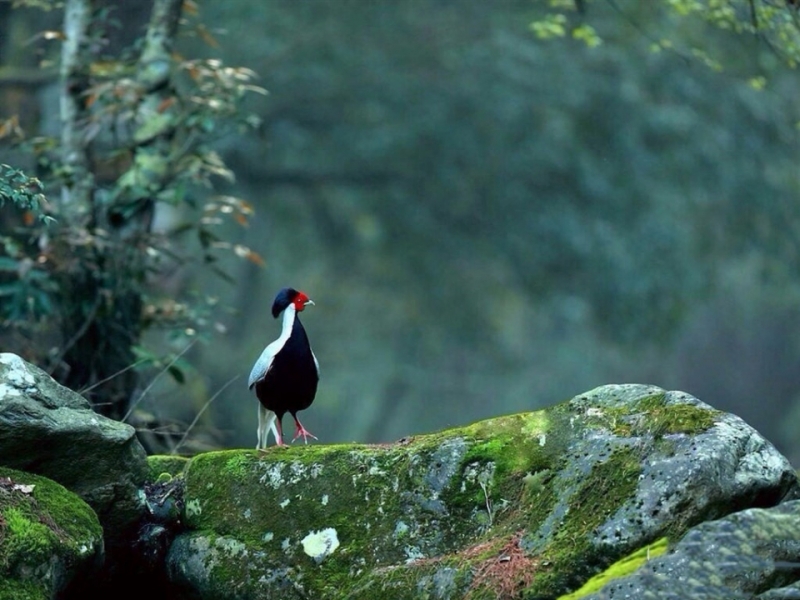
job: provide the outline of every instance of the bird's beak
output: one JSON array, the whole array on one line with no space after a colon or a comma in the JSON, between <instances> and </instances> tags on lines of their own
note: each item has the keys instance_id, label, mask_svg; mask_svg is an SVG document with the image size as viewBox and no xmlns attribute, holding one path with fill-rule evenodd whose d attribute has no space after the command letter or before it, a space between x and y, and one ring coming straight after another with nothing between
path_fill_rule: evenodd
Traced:
<instances>
[{"instance_id":1,"label":"bird's beak","mask_svg":"<svg viewBox=\"0 0 800 600\"><path fill-rule=\"evenodd\" d=\"M315 303L310 299L308 299L304 304L304 306L311 305L315 305Z\"/></svg>"}]
</instances>

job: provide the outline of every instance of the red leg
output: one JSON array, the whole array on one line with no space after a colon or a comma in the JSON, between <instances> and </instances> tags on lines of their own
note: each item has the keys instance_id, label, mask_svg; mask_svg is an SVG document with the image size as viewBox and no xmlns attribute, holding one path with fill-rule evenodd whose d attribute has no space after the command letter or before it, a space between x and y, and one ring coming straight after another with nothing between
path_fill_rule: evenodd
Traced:
<instances>
[{"instance_id":1,"label":"red leg","mask_svg":"<svg viewBox=\"0 0 800 600\"><path fill-rule=\"evenodd\" d=\"M307 444L307 439L310 437L318 441L318 438L305 429L299 420L296 415L292 415L294 419L296 424L296 428L294 437L292 441L293 442L301 436L303 437L305 443Z\"/></svg>"},{"instance_id":2,"label":"red leg","mask_svg":"<svg viewBox=\"0 0 800 600\"><path fill-rule=\"evenodd\" d=\"M284 443L283 438L281 418L277 418L275 422L277 430L276 446L288 446Z\"/></svg>"}]
</instances>

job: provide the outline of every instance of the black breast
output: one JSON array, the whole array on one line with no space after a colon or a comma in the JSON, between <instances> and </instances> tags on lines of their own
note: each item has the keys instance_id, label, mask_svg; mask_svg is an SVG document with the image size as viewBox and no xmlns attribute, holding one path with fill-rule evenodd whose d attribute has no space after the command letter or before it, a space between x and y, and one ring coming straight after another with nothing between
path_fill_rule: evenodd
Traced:
<instances>
[{"instance_id":1,"label":"black breast","mask_svg":"<svg viewBox=\"0 0 800 600\"><path fill-rule=\"evenodd\" d=\"M274 358L271 366L264 378L255 384L256 396L264 407L275 412L280 418L287 411L293 414L310 406L315 396L319 378L312 351L305 331L299 319L295 318L291 334L287 342Z\"/></svg>"}]
</instances>

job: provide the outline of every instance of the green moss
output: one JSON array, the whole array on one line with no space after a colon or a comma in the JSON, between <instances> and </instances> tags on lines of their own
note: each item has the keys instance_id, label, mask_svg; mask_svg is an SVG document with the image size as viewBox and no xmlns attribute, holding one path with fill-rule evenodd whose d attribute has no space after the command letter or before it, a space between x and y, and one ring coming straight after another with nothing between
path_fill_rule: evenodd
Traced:
<instances>
[{"instance_id":1,"label":"green moss","mask_svg":"<svg viewBox=\"0 0 800 600\"><path fill-rule=\"evenodd\" d=\"M666 392L662 391L639 399L631 406L600 405L587 416L586 424L590 428L600 428L612 430L615 435L623 437L638 437L651 436L657 440L668 434L693 434L705 431L712 427L722 412L689 404L667 403Z\"/></svg>"},{"instance_id":2,"label":"green moss","mask_svg":"<svg viewBox=\"0 0 800 600\"><path fill-rule=\"evenodd\" d=\"M18 474L14 477L17 481L34 485L32 496L37 505L37 509L32 512L48 524L55 524L60 542L68 544L73 549L80 550L80 546L91 540L100 541L104 535L96 514L88 504L62 486L48 479L28 474ZM0 468L0 477L5 476Z\"/></svg>"},{"instance_id":3,"label":"green moss","mask_svg":"<svg viewBox=\"0 0 800 600\"><path fill-rule=\"evenodd\" d=\"M31 581L19 581L12 579L8 579L0 576L0 600L49 600L52 595L44 586Z\"/></svg>"},{"instance_id":4,"label":"green moss","mask_svg":"<svg viewBox=\"0 0 800 600\"><path fill-rule=\"evenodd\" d=\"M491 419L467 427L416 437L395 445L345 445L272 448L264 452L238 450L208 453L193 458L186 473L186 523L208 545L204 555L212 586L226 597L254 597L297 585L307 597L389 598L461 597L469 590L471 599L494 598L491 580L472 582L472 576L516 538L523 561L535 562L536 576L525 597L555 597L579 586L615 558L599 537L601 529L635 495L641 473L642 446L609 434L648 437L648 449L668 452L671 442L664 433L693 433L712 426L718 412L689 405L666 404L666 396L648 387L643 398L624 388L622 398L563 403L543 411ZM301 541L307 534L329 528L335 529L340 546L319 563L304 553ZM582 440L589 438L593 443L581 449ZM225 588L236 581L236 590Z\"/></svg>"},{"instance_id":5,"label":"green moss","mask_svg":"<svg viewBox=\"0 0 800 600\"><path fill-rule=\"evenodd\" d=\"M642 471L638 452L631 448L619 448L607 460L595 466L569 501L570 508L556 527L550 543L540 557L543 567L527 593L530 597L543 596L553 596L583 580L599 565L603 564L607 557L598 555L599 551L592 546L592 541L598 527L608 520L617 510L635 494L639 477ZM551 485L547 495L553 496L558 493ZM554 502L551 498L547 503Z\"/></svg>"},{"instance_id":6,"label":"green moss","mask_svg":"<svg viewBox=\"0 0 800 600\"><path fill-rule=\"evenodd\" d=\"M403 444L371 446L363 445L312 446L296 448L274 448L265 452L229 451L207 453L193 458L187 470L186 521L190 528L229 537L280 564L314 565L314 582L305 582L311 595L325 597L353 588L361 572L370 572L375 566L401 564L417 557L437 555L503 535L525 521L524 511L516 510L528 474L553 468L552 461L564 451L560 441L548 438L549 417L544 411L500 418L461 429L457 435L450 431L415 437ZM306 534L330 527L336 530L341 546L318 565L304 554L300 541ZM227 577L235 566L217 558L213 568L213 577ZM389 581L387 589L406 589L396 597L407 597L407 587ZM405 569L385 572L403 578ZM220 545L216 554L227 552Z\"/></svg>"},{"instance_id":7,"label":"green moss","mask_svg":"<svg viewBox=\"0 0 800 600\"><path fill-rule=\"evenodd\" d=\"M36 585L35 580L12 583L21 573L36 573L44 565L49 565L54 558L70 568L85 560L91 560L102 548L102 531L96 515L84 501L58 484L43 477L0 467L0 480L4 480L6 488L0 495L0 580L3 586L0 590L13 590L20 598L35 597L47 584Z\"/></svg>"},{"instance_id":8,"label":"green moss","mask_svg":"<svg viewBox=\"0 0 800 600\"><path fill-rule=\"evenodd\" d=\"M579 589L569 594L561 596L558 600L577 600L596 592L612 581L632 574L648 561L665 553L668 548L668 538L662 538L634 552L614 563L603 572L593 577Z\"/></svg>"},{"instance_id":9,"label":"green moss","mask_svg":"<svg viewBox=\"0 0 800 600\"><path fill-rule=\"evenodd\" d=\"M664 393L643 398L636 403L634 411L646 413L646 419L637 419L632 429L632 435L640 436L648 434L658 437L668 434L676 434L681 433L688 434L699 433L707 430L713 426L716 420L722 413L716 410L703 408L689 404L667 404Z\"/></svg>"},{"instance_id":10,"label":"green moss","mask_svg":"<svg viewBox=\"0 0 800 600\"><path fill-rule=\"evenodd\" d=\"M57 545L58 539L53 531L38 521L32 520L31 515L17 508L7 508L1 513L5 524L3 554L7 568L13 569L17 563L23 561L29 564L39 564L47 561Z\"/></svg>"},{"instance_id":11,"label":"green moss","mask_svg":"<svg viewBox=\"0 0 800 600\"><path fill-rule=\"evenodd\" d=\"M146 481L151 483L159 481L159 478L166 473L173 477L182 474L188 465L189 459L185 457L170 455L154 455L147 457L148 472Z\"/></svg>"}]
</instances>

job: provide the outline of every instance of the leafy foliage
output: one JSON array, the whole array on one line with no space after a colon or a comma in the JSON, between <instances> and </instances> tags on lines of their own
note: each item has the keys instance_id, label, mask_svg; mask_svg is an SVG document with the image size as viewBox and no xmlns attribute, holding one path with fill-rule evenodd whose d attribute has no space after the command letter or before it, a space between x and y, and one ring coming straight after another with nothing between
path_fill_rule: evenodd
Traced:
<instances>
[{"instance_id":1,"label":"leafy foliage","mask_svg":"<svg viewBox=\"0 0 800 600\"><path fill-rule=\"evenodd\" d=\"M21 209L30 212L46 224L53 221L52 217L45 214L43 210L46 204L46 199L44 193L44 187L41 181L34 177L28 177L23 171L4 164L0 164L0 209L9 202Z\"/></svg>"},{"instance_id":2,"label":"leafy foliage","mask_svg":"<svg viewBox=\"0 0 800 600\"><path fill-rule=\"evenodd\" d=\"M763 42L789 67L796 68L800 61L800 5L793 0L663 0L658 4L672 15L678 18L705 22L720 30L753 36ZM634 17L641 11L632 4L610 0L549 0L551 11L532 21L529 27L539 39L549 39L571 35L575 38L584 40L589 46L597 46L601 38L586 21L591 21L593 5L601 3L609 5L616 10L623 19L631 19L635 26L647 32L646 20L638 20ZM693 57L714 70L721 70L729 60L724 56L713 56L719 49L710 49L707 39L691 45L686 55ZM675 39L671 37L657 37L652 40L651 51L676 51ZM760 77L754 77L751 84L758 89L763 87L764 80Z\"/></svg>"},{"instance_id":3,"label":"leafy foliage","mask_svg":"<svg viewBox=\"0 0 800 600\"><path fill-rule=\"evenodd\" d=\"M60 137L22 137L19 127L5 127L15 134L15 146L31 153L39 179L27 176L17 169L0 166L0 204L9 201L39 218L38 222L26 216L3 237L4 252L0 259L0 324L7 333L29 341L26 354L74 390L88 389L99 411L117 418L126 417L138 383L131 366L170 363L142 346L142 335L149 329L162 329L183 339L196 337L212 323L203 305L160 297L152 284L195 262L231 279L215 264L221 251L261 263L258 254L218 232L226 220L245 226L254 210L244 201L229 195L215 195L215 186L233 181L233 174L211 145L220 137L257 124L239 109L246 94L264 91L253 84L253 71L229 66L214 58L184 58L171 51L178 18L183 8L187 28L212 41L197 19L194 3L156 2L144 36L123 47L108 42L121 21L117 15L130 7L108 7L94 12L84 34L80 30L81 22L64 21L70 35L46 36L54 40L77 39L70 56L71 68L62 71L62 103L73 103ZM44 183L62 194L45 208ZM179 382L186 380L178 364L172 363L167 371ZM168 206L173 217L162 225L161 206ZM195 232L196 245L186 244L188 232ZM64 10L57 6L35 7ZM79 0L67 4L82 6Z\"/></svg>"}]
</instances>

